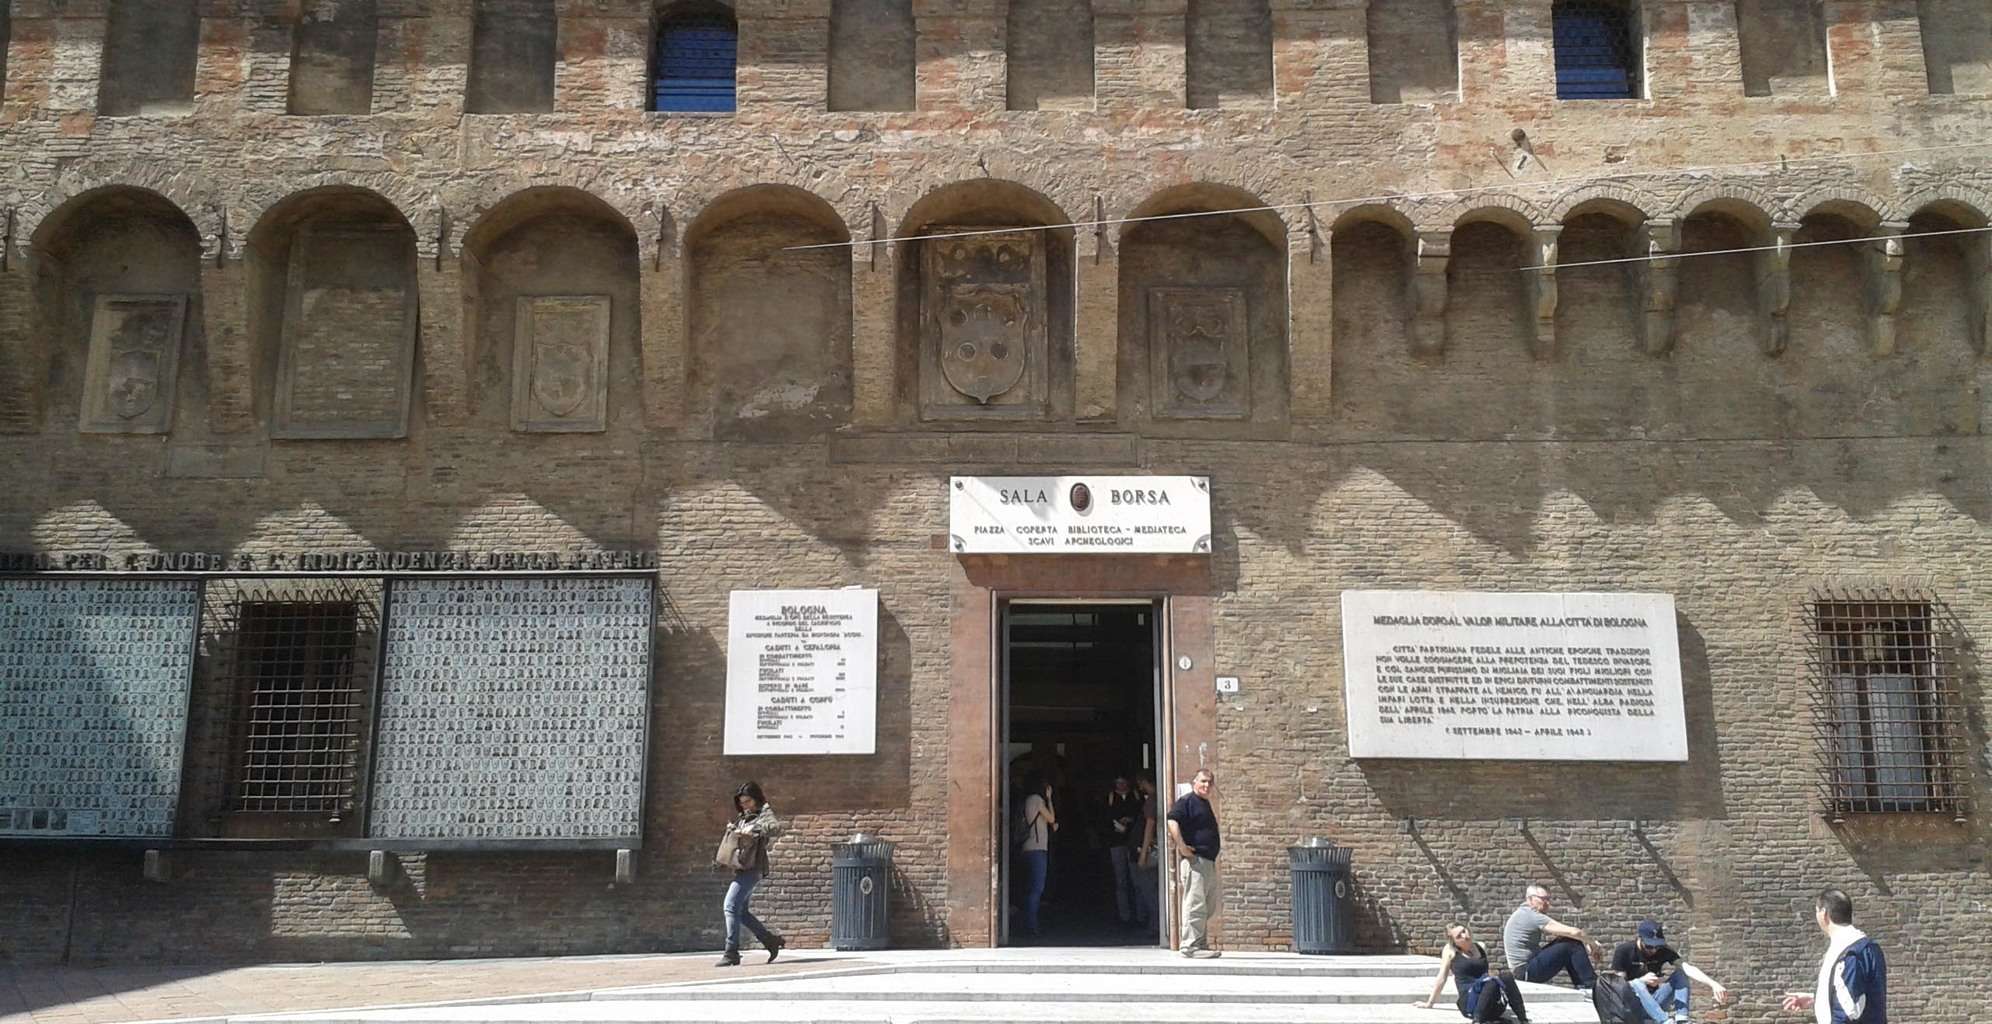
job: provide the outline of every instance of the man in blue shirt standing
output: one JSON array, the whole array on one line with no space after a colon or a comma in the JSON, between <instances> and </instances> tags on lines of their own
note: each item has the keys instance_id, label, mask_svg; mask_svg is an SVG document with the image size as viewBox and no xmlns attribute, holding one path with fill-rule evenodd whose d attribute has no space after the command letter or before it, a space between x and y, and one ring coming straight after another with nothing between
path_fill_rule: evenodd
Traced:
<instances>
[{"instance_id":1,"label":"man in blue shirt standing","mask_svg":"<svg viewBox=\"0 0 1992 1024\"><path fill-rule=\"evenodd\" d=\"M1787 1012L1812 1010L1816 1024L1887 1024L1886 999L1886 961L1879 946L1853 925L1854 908L1850 898L1841 890L1831 889L1821 892L1815 899L1815 922L1828 939L1828 948L1819 968L1814 993L1787 992L1782 1005Z\"/></svg>"},{"instance_id":2,"label":"man in blue shirt standing","mask_svg":"<svg viewBox=\"0 0 1992 1024\"><path fill-rule=\"evenodd\" d=\"M1192 778L1191 790L1176 801L1167 815L1167 830L1172 848L1179 859L1178 880L1182 890L1181 907L1180 952L1184 957L1213 958L1222 955L1208 945L1208 924L1219 900L1216 875L1216 863L1221 847L1218 823L1209 799L1215 777L1209 769L1199 769Z\"/></svg>"}]
</instances>

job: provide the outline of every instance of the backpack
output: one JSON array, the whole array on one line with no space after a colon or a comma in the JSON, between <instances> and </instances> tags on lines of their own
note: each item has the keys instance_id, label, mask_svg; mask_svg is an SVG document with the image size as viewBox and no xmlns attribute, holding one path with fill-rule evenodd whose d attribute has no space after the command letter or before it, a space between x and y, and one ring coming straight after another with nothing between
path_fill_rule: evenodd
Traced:
<instances>
[{"instance_id":1,"label":"backpack","mask_svg":"<svg viewBox=\"0 0 1992 1024\"><path fill-rule=\"evenodd\" d=\"M1593 992L1593 1003L1601 1024L1646 1024L1648 1018L1629 981L1621 974L1614 972L1601 972L1597 977Z\"/></svg>"}]
</instances>

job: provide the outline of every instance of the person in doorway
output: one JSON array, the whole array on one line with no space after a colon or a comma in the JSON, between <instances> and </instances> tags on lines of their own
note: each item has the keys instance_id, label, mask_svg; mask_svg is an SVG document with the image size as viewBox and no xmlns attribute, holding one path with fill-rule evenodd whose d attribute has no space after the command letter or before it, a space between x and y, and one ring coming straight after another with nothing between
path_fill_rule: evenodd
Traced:
<instances>
[{"instance_id":1,"label":"person in doorway","mask_svg":"<svg viewBox=\"0 0 1992 1024\"><path fill-rule=\"evenodd\" d=\"M733 799L734 818L728 825L729 831L754 837L755 851L753 866L737 871L723 902L725 949L716 966L727 967L740 964L740 932L743 926L753 934L767 952L767 962L772 963L785 946L785 940L767 929L750 910L749 903L753 889L769 872L768 845L782 829L757 782L748 781L736 790Z\"/></svg>"},{"instance_id":2,"label":"person in doorway","mask_svg":"<svg viewBox=\"0 0 1992 1024\"><path fill-rule=\"evenodd\" d=\"M1135 868L1141 852L1143 801L1126 775L1115 777L1106 799L1105 828L1102 838L1107 846L1112 868L1117 919L1123 927L1133 926L1139 921L1138 876Z\"/></svg>"},{"instance_id":3,"label":"person in doorway","mask_svg":"<svg viewBox=\"0 0 1992 1024\"><path fill-rule=\"evenodd\" d=\"M1184 957L1209 958L1220 956L1220 952L1209 947L1209 922L1218 904L1217 860L1222 849L1218 821L1210 800L1215 775L1208 769L1200 769L1192 776L1191 789L1174 803L1168 815L1167 828L1172 849L1178 859L1178 879L1182 892L1180 911L1181 922L1179 951Z\"/></svg>"},{"instance_id":4,"label":"person in doorway","mask_svg":"<svg viewBox=\"0 0 1992 1024\"><path fill-rule=\"evenodd\" d=\"M1454 981L1458 996L1456 1005L1462 1015L1475 1022L1501 1021L1505 1010L1513 1013L1518 1024L1527 1024L1528 1019L1522 994L1511 972L1490 973L1487 952L1473 938L1469 929L1464 924L1454 924L1447 931L1447 941L1430 996L1412 1004L1423 1009L1435 1007L1449 975Z\"/></svg>"},{"instance_id":5,"label":"person in doorway","mask_svg":"<svg viewBox=\"0 0 1992 1024\"><path fill-rule=\"evenodd\" d=\"M1032 939L1040 936L1040 907L1044 894L1049 865L1051 836L1058 826L1052 802L1052 787L1040 774L1031 771L1026 777L1024 786L1025 798L1017 824L1022 836L1018 863L1022 870L1020 911L1023 931Z\"/></svg>"},{"instance_id":6,"label":"person in doorway","mask_svg":"<svg viewBox=\"0 0 1992 1024\"><path fill-rule=\"evenodd\" d=\"M1526 888L1524 903L1506 920L1503 931L1504 950L1510 968L1518 980L1530 982L1547 982L1560 973L1567 973L1575 989L1589 991L1595 984L1595 971L1589 949L1590 941L1584 930L1563 924L1548 916L1551 903L1549 891L1538 883Z\"/></svg>"},{"instance_id":7,"label":"person in doorway","mask_svg":"<svg viewBox=\"0 0 1992 1024\"><path fill-rule=\"evenodd\" d=\"M1153 780L1143 776L1135 780L1136 788L1140 796L1141 818L1134 877L1138 927L1145 929L1156 927L1158 918L1157 893L1159 882L1155 868L1157 861L1157 810Z\"/></svg>"},{"instance_id":8,"label":"person in doorway","mask_svg":"<svg viewBox=\"0 0 1992 1024\"><path fill-rule=\"evenodd\" d=\"M1648 1017L1655 1024L1667 1024L1669 1011L1679 1023L1689 1021L1690 981L1700 981L1711 989L1717 1004L1728 1002L1727 988L1687 961L1666 944L1664 929L1660 922L1649 919L1638 924L1636 939L1619 943L1614 950L1611 967L1629 981Z\"/></svg>"},{"instance_id":9,"label":"person in doorway","mask_svg":"<svg viewBox=\"0 0 1992 1024\"><path fill-rule=\"evenodd\" d=\"M1815 924L1827 936L1828 946L1821 963L1813 993L1787 992L1781 1006L1787 1012L1812 1011L1816 1024L1887 1024L1887 965L1880 946L1854 925L1854 909L1851 899L1840 889L1827 889L1815 897Z\"/></svg>"}]
</instances>

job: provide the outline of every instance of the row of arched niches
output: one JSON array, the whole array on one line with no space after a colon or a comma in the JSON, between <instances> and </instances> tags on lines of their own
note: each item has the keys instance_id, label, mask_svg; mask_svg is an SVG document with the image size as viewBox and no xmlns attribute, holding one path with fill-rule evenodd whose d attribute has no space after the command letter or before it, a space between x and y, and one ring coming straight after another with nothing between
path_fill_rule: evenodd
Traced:
<instances>
[{"instance_id":1,"label":"row of arched niches","mask_svg":"<svg viewBox=\"0 0 1992 1024\"><path fill-rule=\"evenodd\" d=\"M1102 196L1050 196L1019 182L985 179L934 187L895 210L779 184L738 188L685 208L567 184L493 189L459 207L350 184L322 183L257 206L225 207L138 184L85 188L26 209L0 304L7 353L0 423L11 433L238 435L286 440L395 439L415 432L475 428L522 433L662 432L665 436L786 441L851 430L1120 429L1184 437L1281 438L1301 428L1349 437L1762 437L1977 433L1977 364L1987 344L1989 202L1970 188L1925 183L1888 194L1816 184L1688 182L1664 192L1595 183L1545 196L1488 193L1349 207L1272 207L1279 198L1213 182L1170 185L1116 209Z\"/></svg>"}]
</instances>

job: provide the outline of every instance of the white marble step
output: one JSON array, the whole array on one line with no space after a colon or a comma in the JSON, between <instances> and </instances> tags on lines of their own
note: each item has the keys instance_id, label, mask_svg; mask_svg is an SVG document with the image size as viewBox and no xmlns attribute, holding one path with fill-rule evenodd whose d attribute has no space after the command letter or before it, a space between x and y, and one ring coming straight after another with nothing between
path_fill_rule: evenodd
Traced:
<instances>
[{"instance_id":1,"label":"white marble step","mask_svg":"<svg viewBox=\"0 0 1992 1024\"><path fill-rule=\"evenodd\" d=\"M995 1001L942 1002L918 1000L796 1002L773 998L747 1001L672 1000L602 1001L315 1014L255 1019L260 1022L284 1021L293 1024L761 1024L1109 1024L1453 1024L1461 1019L1451 1004L1428 1010L1407 1005L1168 1002L1098 1002L1066 1003ZM1530 1009L1534 1024L1595 1024L1596 1014L1587 1004L1559 1003Z\"/></svg>"},{"instance_id":2,"label":"white marble step","mask_svg":"<svg viewBox=\"0 0 1992 1024\"><path fill-rule=\"evenodd\" d=\"M1428 993L1435 966L1413 976L1351 977L1264 976L1201 968L1202 962L1172 973L1090 972L928 972L856 973L717 982L598 993L596 998L730 1001L855 1002L919 1000L940 1003L979 1002L1042 1003L1229 1003L1275 1005L1359 1004L1385 1005L1407 1003ZM1586 997L1571 989L1526 984L1524 998L1545 1003L1581 1001Z\"/></svg>"}]
</instances>

